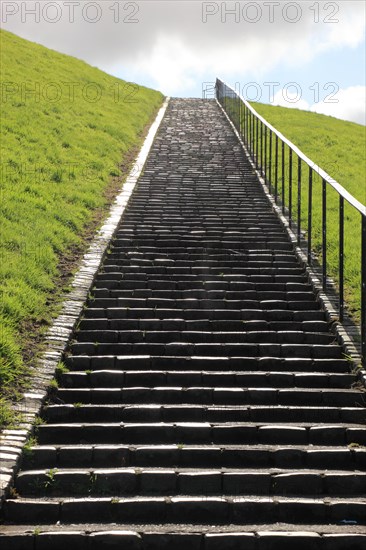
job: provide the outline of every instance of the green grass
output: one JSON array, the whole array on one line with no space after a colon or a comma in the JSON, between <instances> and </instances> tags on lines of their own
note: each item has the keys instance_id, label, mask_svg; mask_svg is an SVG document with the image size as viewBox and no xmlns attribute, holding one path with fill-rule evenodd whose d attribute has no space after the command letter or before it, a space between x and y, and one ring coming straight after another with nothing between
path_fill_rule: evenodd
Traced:
<instances>
[{"instance_id":1,"label":"green grass","mask_svg":"<svg viewBox=\"0 0 366 550\"><path fill-rule=\"evenodd\" d=\"M0 305L0 402L25 381L28 366L25 359L30 333L36 336L48 325L57 308L61 276L69 271L69 259L80 253L91 225L95 229L97 217L101 221L114 192L122 185L123 177L132 161L131 154L142 142L144 130L151 123L163 101L163 96L160 92L124 82L69 56L63 55L22 39L8 32L0 31L1 60L1 173L0 280L1 284Z\"/></svg>"},{"instance_id":2,"label":"green grass","mask_svg":"<svg viewBox=\"0 0 366 550\"><path fill-rule=\"evenodd\" d=\"M251 103L257 112L294 144L316 164L324 170L362 203L366 204L366 172L365 168L366 152L365 142L366 130L364 126L323 115L299 110L256 103ZM349 312L358 323L360 319L360 291L361 253L361 216L345 202L345 253L344 257L345 271L345 296ZM338 275L339 257L338 253L339 233L339 196L331 187L327 185L327 265L328 273L338 285ZM313 171L313 197L312 248L321 262L322 258L321 251L322 236L321 231L321 180ZM307 237L308 231L307 209L308 203L308 168L303 162L301 171L302 177L301 198L302 202L301 217L301 225ZM285 205L288 206L289 186L289 150L285 145L284 154L284 177ZM297 159L293 163L293 217L296 222L297 184ZM279 144L278 195L282 194L282 162L281 147ZM271 179L273 184L275 180L274 161L272 162ZM275 154L275 141L273 137L272 148L272 159ZM269 157L269 135L267 141L267 160ZM267 179L269 178L268 161L267 166ZM229 99L228 108L232 107Z\"/></svg>"},{"instance_id":3,"label":"green grass","mask_svg":"<svg viewBox=\"0 0 366 550\"><path fill-rule=\"evenodd\" d=\"M257 103L251 103L258 113L296 145L313 161L326 171L362 203L366 203L365 165L366 157L365 139L366 135L366 127L352 122L343 121L333 117L291 108L279 107Z\"/></svg>"}]
</instances>

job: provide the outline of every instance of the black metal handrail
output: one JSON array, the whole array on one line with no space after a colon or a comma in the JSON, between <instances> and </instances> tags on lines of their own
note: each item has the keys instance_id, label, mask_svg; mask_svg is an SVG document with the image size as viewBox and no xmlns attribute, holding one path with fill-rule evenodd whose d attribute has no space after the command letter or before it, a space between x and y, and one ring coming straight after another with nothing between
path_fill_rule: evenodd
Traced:
<instances>
[{"instance_id":1,"label":"black metal handrail","mask_svg":"<svg viewBox=\"0 0 366 550\"><path fill-rule=\"evenodd\" d=\"M366 364L366 207L354 197L341 185L307 156L280 132L270 124L239 94L235 90L219 79L216 79L216 97L238 132L259 172L264 179L276 203L281 205L283 214L287 217L290 227L294 226L294 195L296 194L295 214L297 243L300 247L302 236L301 220L303 195L302 190L306 168L307 170L307 230L306 241L308 265L312 265L314 254L312 249L313 241L313 177L315 173L321 178L321 257L323 290L326 291L328 275L327 262L327 248L329 244L327 232L327 189L330 187L336 191L339 198L338 215L339 221L338 244L338 276L339 316L341 323L344 319L344 234L345 200L353 209L354 214L361 216L361 342L361 352L364 364ZM285 184L285 172L286 162L288 167L287 190ZM288 152L286 157L285 146Z\"/></svg>"}]
</instances>

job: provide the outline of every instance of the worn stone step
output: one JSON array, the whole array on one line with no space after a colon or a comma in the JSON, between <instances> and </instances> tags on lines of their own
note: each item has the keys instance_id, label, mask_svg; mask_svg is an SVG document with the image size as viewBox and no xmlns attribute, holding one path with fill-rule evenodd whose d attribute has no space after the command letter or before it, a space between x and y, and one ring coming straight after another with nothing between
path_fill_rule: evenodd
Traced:
<instances>
[{"instance_id":1,"label":"worn stone step","mask_svg":"<svg viewBox=\"0 0 366 550\"><path fill-rule=\"evenodd\" d=\"M199 299L195 298L189 299L149 298L116 297L114 298L90 298L88 304L95 308L113 308L117 307L124 308L150 308L187 310L196 309L228 310L257 309L288 309L293 311L300 310L310 311L319 309L319 304L316 300L313 294L309 300L298 300L293 298L292 300L276 299L271 299L263 300L246 298L246 300L236 299L227 300L207 299Z\"/></svg>"},{"instance_id":2,"label":"worn stone step","mask_svg":"<svg viewBox=\"0 0 366 550\"><path fill-rule=\"evenodd\" d=\"M71 371L58 376L59 384L66 388L126 387L145 386L180 386L185 387L190 386L247 387L307 388L350 388L357 380L357 375L349 373L295 372L287 371L221 371L167 370L131 371L113 370L105 369L88 372L82 371Z\"/></svg>"},{"instance_id":3,"label":"worn stone step","mask_svg":"<svg viewBox=\"0 0 366 550\"><path fill-rule=\"evenodd\" d=\"M351 471L366 471L366 447L352 444L348 446L291 445L190 445L181 443L168 445L146 445L108 444L52 445L39 445L31 447L27 453L22 456L22 469L49 468L47 469L64 468L121 467L170 467L223 468L250 468L255 470L259 468L306 469L331 469Z\"/></svg>"},{"instance_id":4,"label":"worn stone step","mask_svg":"<svg viewBox=\"0 0 366 550\"><path fill-rule=\"evenodd\" d=\"M108 258L111 259L115 258L131 262L140 261L167 262L176 265L176 262L189 262L190 266L199 263L206 265L216 264L225 266L227 262L237 262L239 263L247 261L252 262L285 262L293 265L297 263L296 257L290 251L276 251L270 250L266 251L244 250L238 251L207 249L201 253L196 247L189 252L186 250L179 250L167 252L163 248L142 252L139 247L135 248L125 247L119 247L117 241L112 241L108 251Z\"/></svg>"},{"instance_id":5,"label":"worn stone step","mask_svg":"<svg viewBox=\"0 0 366 550\"><path fill-rule=\"evenodd\" d=\"M229 423L187 422L165 423L161 422L139 423L75 423L43 424L38 427L37 436L39 443L43 444L80 443L149 443L194 443L275 444L298 444L349 445L366 445L366 429L364 425L352 424L345 424L326 425L306 423L271 424L241 423Z\"/></svg>"},{"instance_id":6,"label":"worn stone step","mask_svg":"<svg viewBox=\"0 0 366 550\"><path fill-rule=\"evenodd\" d=\"M147 288L139 289L107 289L101 288L93 290L91 300L99 298L136 298L140 299L155 298L177 301L189 299L234 301L239 300L255 300L259 302L265 300L290 301L310 301L314 300L314 296L313 292L293 291L288 292L275 290L263 291L250 290L242 291L214 290L198 289L197 290L191 289L186 291L161 289L151 289L147 283Z\"/></svg>"},{"instance_id":7,"label":"worn stone step","mask_svg":"<svg viewBox=\"0 0 366 550\"><path fill-rule=\"evenodd\" d=\"M159 279L161 281L166 279L167 285L174 283L183 288L197 288L197 278L197 274L167 273L158 275L143 273L139 266L135 266L129 273L119 271L117 268L105 270L103 268L95 278L95 282L99 281L103 283L110 281L118 282L119 281L147 281ZM228 274L221 272L219 275L211 273L209 276L205 277L212 285L222 283L227 284L229 289L233 285L239 282L246 282L267 284L278 283L285 283L302 284L307 282L307 278L304 273L298 274L283 274L276 271L273 273L263 273L263 270L259 273L252 269L249 273L239 275L234 273ZM202 279L201 274L198 279Z\"/></svg>"},{"instance_id":8,"label":"worn stone step","mask_svg":"<svg viewBox=\"0 0 366 550\"><path fill-rule=\"evenodd\" d=\"M121 356L138 355L187 356L230 356L261 357L271 355L275 357L304 358L342 358L342 348L338 345L311 344L247 343L203 343L170 342L165 344L148 342L126 343L77 343L70 344L70 350L73 355L86 355L90 356L97 355L117 355Z\"/></svg>"},{"instance_id":9,"label":"worn stone step","mask_svg":"<svg viewBox=\"0 0 366 550\"><path fill-rule=\"evenodd\" d=\"M242 331L222 332L224 331L201 331L169 330L163 331L133 330L102 330L80 330L75 333L78 343L87 343L92 344L96 342L101 343L170 343L174 342L193 343L207 343L219 344L232 343L236 344L249 343L271 343L318 344L325 345L335 343L335 336L328 333L323 333L296 331L269 331L267 330L246 332Z\"/></svg>"},{"instance_id":10,"label":"worn stone step","mask_svg":"<svg viewBox=\"0 0 366 550\"><path fill-rule=\"evenodd\" d=\"M122 370L141 370L145 371L154 370L173 370L223 371L236 369L242 371L245 367L249 371L267 372L269 368L277 372L287 372L291 370L295 372L308 373L318 372L323 373L349 373L349 364L346 359L325 358L319 359L305 358L275 357L268 354L272 351L272 346L268 346L261 357L234 356L230 357L219 356L183 356L167 355L163 356L143 355L127 355L123 356L111 355L95 355L91 356L81 355L65 356L65 364L71 370L79 370L90 371L103 369Z\"/></svg>"},{"instance_id":11,"label":"worn stone step","mask_svg":"<svg viewBox=\"0 0 366 550\"><path fill-rule=\"evenodd\" d=\"M65 545L69 545L73 550L99 550L103 548L120 547L126 550L169 550L173 547L177 550L185 550L188 546L194 550L221 550L225 548L229 550L291 550L295 547L299 550L362 550L366 543L366 535L354 533L327 533L321 534L315 531L305 531L302 527L301 531L286 531L286 525L284 530L248 531L243 525L239 531L213 532L205 532L204 526L200 526L200 532L179 532L179 525L171 526L171 531L164 532L161 529L151 533L151 526L147 532L138 532L135 525L123 526L114 525L112 529L105 528L99 531L100 526L96 526L92 529L76 530L76 526L58 531L45 525L39 528L36 533L25 534L22 529L6 534L0 534L0 545L4 545L9 550L64 550Z\"/></svg>"},{"instance_id":12,"label":"worn stone step","mask_svg":"<svg viewBox=\"0 0 366 550\"><path fill-rule=\"evenodd\" d=\"M356 472L316 471L317 470L299 472L290 470L285 471L268 469L255 471L237 470L200 469L126 468L106 468L100 469L64 469L32 470L20 472L17 477L15 489L22 498L45 494L49 497L58 496L80 496L84 495L97 496L156 495L160 496L173 495L243 495L315 497L363 497L366 492L366 473Z\"/></svg>"},{"instance_id":13,"label":"worn stone step","mask_svg":"<svg viewBox=\"0 0 366 550\"><path fill-rule=\"evenodd\" d=\"M289 422L319 422L323 424L346 423L354 423L361 424L366 421L366 409L357 407L352 408L293 406L227 406L210 406L198 404L190 405L166 405L160 404L156 405L138 404L129 405L109 404L84 404L80 401L76 401L72 404L67 405L49 405L43 413L43 417L48 423L97 422L144 422L148 421L163 422L177 422L181 421L192 422L264 422L277 421L282 423Z\"/></svg>"},{"instance_id":14,"label":"worn stone step","mask_svg":"<svg viewBox=\"0 0 366 550\"><path fill-rule=\"evenodd\" d=\"M347 407L366 407L366 393L357 390L335 389L281 388L261 387L223 387L196 386L190 387L172 386L150 387L99 387L92 388L58 388L58 398L67 403L104 403L147 404L151 403L194 404L241 405L249 405L256 404L298 406Z\"/></svg>"},{"instance_id":15,"label":"worn stone step","mask_svg":"<svg viewBox=\"0 0 366 550\"><path fill-rule=\"evenodd\" d=\"M147 278L152 276L161 275L177 280L184 280L185 277L195 277L204 275L211 279L217 277L218 280L226 278L231 279L248 276L255 276L255 280L259 282L265 282L259 276L272 276L273 282L292 282L305 281L304 274L304 270L295 264L291 264L291 267L280 267L276 266L262 267L258 266L254 267L192 267L148 266L143 266L137 265L123 268L113 263L103 263L103 274L112 273L120 273L121 278L128 275L133 276L140 274L142 279L144 275ZM290 277L296 277L295 279Z\"/></svg>"},{"instance_id":16,"label":"worn stone step","mask_svg":"<svg viewBox=\"0 0 366 550\"><path fill-rule=\"evenodd\" d=\"M129 319L152 320L156 319L163 320L176 320L174 319L189 321L197 320L220 321L255 321L262 320L270 322L276 321L299 322L315 321L324 319L324 312L319 310L302 310L266 309L214 309L208 308L204 310L200 309L158 308L134 308L132 309L124 307L108 308L102 308L88 307L84 313L84 319Z\"/></svg>"},{"instance_id":17,"label":"worn stone step","mask_svg":"<svg viewBox=\"0 0 366 550\"><path fill-rule=\"evenodd\" d=\"M328 324L324 321L277 321L255 320L220 320L222 321L208 320L160 319L110 319L106 318L94 319L88 319L84 318L80 322L78 327L80 331L109 330L167 331L171 330L194 331L204 331L213 332L215 331L228 332L242 331L246 332L259 331L282 331L286 330L322 333L328 332L329 328Z\"/></svg>"},{"instance_id":18,"label":"worn stone step","mask_svg":"<svg viewBox=\"0 0 366 550\"><path fill-rule=\"evenodd\" d=\"M318 498L260 497L182 497L178 496L167 499L163 497L99 498L68 498L63 500L50 498L44 501L21 498L7 500L4 505L4 515L7 522L37 523L50 524L59 521L63 523L93 522L170 523L199 524L224 524L267 523L269 516L274 523L287 521L290 513L292 523L304 524L309 522L314 524L337 523L343 520L346 513L348 521L354 521L362 525L366 523L366 499Z\"/></svg>"},{"instance_id":19,"label":"worn stone step","mask_svg":"<svg viewBox=\"0 0 366 550\"><path fill-rule=\"evenodd\" d=\"M205 292L218 291L232 292L237 291L244 292L248 291L267 292L275 291L276 292L308 292L312 290L310 285L306 283L280 283L276 282L268 283L254 282L244 281L240 282L200 280L192 281L190 286L187 286L178 281L174 281L155 278L150 278L147 280L140 280L134 281L130 279L122 279L120 280L103 280L99 279L95 281L94 289L127 290L137 290L146 289L166 291L167 290L188 294L204 290Z\"/></svg>"}]
</instances>

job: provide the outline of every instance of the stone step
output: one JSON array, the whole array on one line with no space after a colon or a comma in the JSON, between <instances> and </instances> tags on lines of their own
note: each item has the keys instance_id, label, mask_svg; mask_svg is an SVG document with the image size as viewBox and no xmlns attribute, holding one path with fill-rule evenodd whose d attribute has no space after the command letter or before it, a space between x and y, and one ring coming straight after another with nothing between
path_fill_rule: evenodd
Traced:
<instances>
[{"instance_id":1,"label":"stone step","mask_svg":"<svg viewBox=\"0 0 366 550\"><path fill-rule=\"evenodd\" d=\"M327 333L308 332L298 331L267 331L269 330L241 332L237 331L226 332L220 331L186 331L172 330L160 331L138 330L80 330L75 333L75 337L79 343L165 343L177 342L190 343L209 343L218 344L233 343L237 344L248 343L269 343L320 344L325 345L335 343L335 335Z\"/></svg>"},{"instance_id":2,"label":"stone step","mask_svg":"<svg viewBox=\"0 0 366 550\"><path fill-rule=\"evenodd\" d=\"M149 260L164 259L176 261L182 260L191 262L193 264L199 262L218 262L223 265L228 261L233 261L270 262L276 261L285 262L297 265L297 260L291 251L259 250L252 248L241 250L228 249L218 250L209 248L193 247L174 249L170 247L168 251L164 248L164 250L154 247L143 247L133 248L125 246L118 246L118 242L112 241L108 250L108 258L112 254L116 254L118 258L127 260L144 259Z\"/></svg>"},{"instance_id":3,"label":"stone step","mask_svg":"<svg viewBox=\"0 0 366 550\"><path fill-rule=\"evenodd\" d=\"M199 231L188 231L183 228L177 227L163 230L158 228L152 231L132 229L125 229L118 232L115 242L119 245L126 246L126 242L149 244L152 243L158 247L164 248L164 244L167 243L171 246L179 245L183 242L193 245L198 242L200 247L209 242L219 242L223 245L228 242L239 242L250 243L277 242L287 242L287 238L283 231L273 225L264 236L264 232L261 228L251 231L243 227L241 231L229 231L225 228L219 229L207 229ZM220 248L225 248L225 246L220 246Z\"/></svg>"},{"instance_id":4,"label":"stone step","mask_svg":"<svg viewBox=\"0 0 366 550\"><path fill-rule=\"evenodd\" d=\"M237 496L249 495L267 496L328 497L363 497L366 492L366 473L356 472L319 471L265 470L248 471L244 469L238 470L199 469L127 468L108 468L107 466L101 469L64 469L32 470L20 472L17 477L15 489L22 498L45 494L48 498L58 496L119 496L138 495L145 496L188 495L192 496L207 495L224 495Z\"/></svg>"},{"instance_id":5,"label":"stone step","mask_svg":"<svg viewBox=\"0 0 366 550\"><path fill-rule=\"evenodd\" d=\"M292 291L287 292L274 290L262 291L251 290L241 291L213 290L200 289L196 290L160 290L147 288L138 290L118 289L95 289L92 293L91 300L102 298L128 298L130 297L143 299L150 298L157 298L171 300L179 303L182 300L191 299L208 301L215 300L227 301L248 300L260 301L272 300L289 302L296 301L305 301L307 302L316 300L312 292Z\"/></svg>"},{"instance_id":6,"label":"stone step","mask_svg":"<svg viewBox=\"0 0 366 550\"><path fill-rule=\"evenodd\" d=\"M267 387L263 388L253 387L246 388L240 387L210 387L204 386L182 387L178 386L144 387L103 387L99 386L94 388L59 388L57 397L67 403L93 403L158 404L200 404L233 405L250 405L259 404L263 405L341 407L359 407L361 411L366 404L366 394L356 390L336 389L328 389L288 388L282 389Z\"/></svg>"},{"instance_id":7,"label":"stone step","mask_svg":"<svg viewBox=\"0 0 366 550\"><path fill-rule=\"evenodd\" d=\"M239 238L221 237L220 239L213 237L212 239L208 238L188 238L182 237L179 239L173 237L165 238L153 238L135 237L120 239L116 241L119 246L128 246L132 247L149 246L155 246L164 250L165 247L174 248L183 248L196 244L201 247L202 246L214 248L220 250L228 248L237 248L244 247L246 248L255 246L258 250L266 250L270 249L278 251L281 250L291 250L291 245L288 241L287 236L267 235L264 238L262 234L262 240L246 237Z\"/></svg>"},{"instance_id":8,"label":"stone step","mask_svg":"<svg viewBox=\"0 0 366 550\"><path fill-rule=\"evenodd\" d=\"M163 444L175 443L190 444L194 443L237 444L315 445L366 445L366 426L357 424L337 424L331 425L313 424L308 422L280 424L240 422L233 423L183 422L167 423L169 422L129 423L116 422L112 423L75 423L41 424L37 430L37 437L40 444L95 443L106 443L110 444L121 443L146 443Z\"/></svg>"},{"instance_id":9,"label":"stone step","mask_svg":"<svg viewBox=\"0 0 366 550\"><path fill-rule=\"evenodd\" d=\"M324 312L318 309L310 310L270 309L258 309L253 308L247 309L214 309L210 308L204 309L155 308L136 308L118 307L114 308L90 307L84 311L84 319L98 319L102 318L111 319L129 319L152 320L156 319L163 320L181 320L192 321L196 320L227 321L253 321L264 320L269 322L276 321L293 321L297 322L314 321L324 321Z\"/></svg>"},{"instance_id":10,"label":"stone step","mask_svg":"<svg viewBox=\"0 0 366 550\"><path fill-rule=\"evenodd\" d=\"M361 424L366 421L366 411L362 408L354 408L294 406L226 406L210 406L198 404L190 405L147 405L145 401L140 406L134 401L134 405L106 404L99 393L95 399L97 403L101 402L104 404L85 404L85 400L73 401L69 400L69 405L49 405L45 410L43 416L47 423L96 422L144 422L148 421L161 422L177 422L181 421L190 422L271 422L275 421L283 423L290 422L321 422L322 424L347 423ZM77 393L75 397L84 398Z\"/></svg>"},{"instance_id":11,"label":"stone step","mask_svg":"<svg viewBox=\"0 0 366 550\"><path fill-rule=\"evenodd\" d=\"M283 273L283 269L277 269L263 268L259 270L252 268L246 268L245 273L226 273L221 270L218 274L214 273L206 274L205 280L215 283L226 283L230 285L234 283L241 282L264 283L268 284L275 283L288 283L301 284L307 282L307 277L303 271L291 271L291 273ZM189 284L193 288L197 288L197 279L197 274L187 273L181 273L182 270L162 273L148 273L146 270L142 271L140 266L130 267L127 273L125 269L122 273L117 267L110 266L106 269L102 269L96 276L95 281L104 281L115 280L113 281L128 280L144 281L160 279L179 284L183 287L190 288ZM201 276L204 274L200 273L198 275Z\"/></svg>"},{"instance_id":12,"label":"stone step","mask_svg":"<svg viewBox=\"0 0 366 550\"><path fill-rule=\"evenodd\" d=\"M217 310L233 310L254 309L260 309L293 310L291 311L303 310L307 311L318 310L320 306L313 295L312 300L260 300L255 299L239 300L195 299L182 299L156 298L152 297L144 298L119 297L109 298L97 298L91 297L88 302L93 308L134 308L139 309L143 308L160 309L191 310L204 310L208 309Z\"/></svg>"},{"instance_id":13,"label":"stone step","mask_svg":"<svg viewBox=\"0 0 366 550\"><path fill-rule=\"evenodd\" d=\"M161 279L157 279L150 278L148 281L140 280L135 281L126 279L122 279L118 281L99 280L95 282L94 288L100 289L104 288L124 290L128 289L133 290L146 289L166 291L168 290L177 292L188 295L195 292L202 292L209 293L215 291L229 292L234 292L238 291L243 292L247 291L268 292L307 292L311 291L310 285L303 283L266 283L244 282L216 281L192 281L191 285L196 284L190 288L178 281L172 281Z\"/></svg>"},{"instance_id":14,"label":"stone step","mask_svg":"<svg viewBox=\"0 0 366 550\"><path fill-rule=\"evenodd\" d=\"M304 344L236 343L196 343L174 342L165 344L148 342L126 343L78 343L70 343L70 352L74 355L98 356L103 355L109 356L114 355L122 356L137 355L174 356L211 356L222 357L231 356L236 357L240 356L257 358L270 355L281 358L331 358L340 359L343 351L339 345Z\"/></svg>"},{"instance_id":15,"label":"stone step","mask_svg":"<svg viewBox=\"0 0 366 550\"><path fill-rule=\"evenodd\" d=\"M305 332L326 333L330 330L327 322L319 320L295 321L291 320L275 321L268 321L263 319L253 320L195 320L173 319L114 319L102 318L98 319L88 318L83 318L80 322L78 326L79 331L103 331L107 330L118 331L130 330L153 331L187 331L224 332L243 332L272 331L285 331L287 330ZM75 334L80 334L77 330Z\"/></svg>"},{"instance_id":16,"label":"stone step","mask_svg":"<svg viewBox=\"0 0 366 550\"><path fill-rule=\"evenodd\" d=\"M366 525L366 499L358 498L310 498L272 497L217 497L203 496L199 497L175 496L167 498L161 497L101 498L49 498L45 500L20 498L7 500L4 504L4 516L7 522L42 524L53 524L59 521L66 524L84 522L102 522L106 523L119 522L144 523L169 523L218 525L225 524L267 523L269 516L273 523L287 521L290 516L293 524L314 523L312 524L338 523L346 517L348 521Z\"/></svg>"},{"instance_id":17,"label":"stone step","mask_svg":"<svg viewBox=\"0 0 366 550\"><path fill-rule=\"evenodd\" d=\"M331 446L325 447L317 445L308 446L296 445L190 445L184 444L162 445L130 445L116 444L112 445L100 444L95 445L85 444L75 445L67 444L62 446L46 445L31 446L22 458L22 469L48 468L46 469L65 468L121 467L152 467L185 468L191 467L200 468L222 468L249 469L268 468L320 470L365 471L366 467L366 447L354 445L344 446Z\"/></svg>"},{"instance_id":18,"label":"stone step","mask_svg":"<svg viewBox=\"0 0 366 550\"><path fill-rule=\"evenodd\" d=\"M127 266L122 269L117 265L108 262L104 262L103 267L103 274L119 272L122 276L129 275L133 275L138 273L147 277L162 275L175 279L182 280L182 276L201 276L205 275L211 279L215 277L220 278L229 278L251 276L256 276L257 282L263 282L258 278L263 275L274 276L274 281L281 282L298 282L299 279L288 279L292 276L303 277L302 281L305 281L303 268L293 264L289 267L270 266L268 267L206 267L194 267L196 266L186 267L154 266L142 266L138 265L134 266Z\"/></svg>"},{"instance_id":19,"label":"stone step","mask_svg":"<svg viewBox=\"0 0 366 550\"><path fill-rule=\"evenodd\" d=\"M89 371L105 369L133 371L138 370L144 371L155 370L169 370L184 371L188 370L199 371L231 371L235 369L242 372L245 367L249 371L267 372L269 368L276 372L286 372L291 371L301 373L349 373L349 364L346 359L326 358L319 359L305 358L275 357L267 354L273 350L271 345L266 349L263 344L263 355L258 357L234 356L230 357L218 356L175 356L129 355L125 356L109 355L92 356L82 355L65 356L65 364L72 371L78 370Z\"/></svg>"},{"instance_id":20,"label":"stone step","mask_svg":"<svg viewBox=\"0 0 366 550\"><path fill-rule=\"evenodd\" d=\"M103 370L95 370L90 372L78 371L64 373L58 376L59 384L65 388L91 388L119 386L125 388L139 386L179 386L186 387L190 386L245 387L312 388L350 388L357 380L357 375L349 373L295 372L257 371L217 371L171 370L127 371L107 369Z\"/></svg>"},{"instance_id":21,"label":"stone step","mask_svg":"<svg viewBox=\"0 0 366 550\"><path fill-rule=\"evenodd\" d=\"M136 529L136 525L116 524L112 526L92 525L77 525L56 527L42 524L36 531L20 527L16 529L0 529L0 546L10 550L64 550L66 545L74 550L100 550L106 548L120 548L124 550L183 550L190 548L194 550L295 550L362 550L366 544L366 534L352 532L352 526L345 532L330 532L329 525L324 525L310 526L297 526L285 524L281 531L281 524L278 524L277 530L271 530L268 525L249 530L247 525L232 525L228 531L223 525L217 526L197 525L193 530L183 529L182 525L171 524L165 529L160 525L151 525Z\"/></svg>"},{"instance_id":22,"label":"stone step","mask_svg":"<svg viewBox=\"0 0 366 550\"><path fill-rule=\"evenodd\" d=\"M250 249L240 250L224 249L220 250L207 248L202 250L198 247L174 248L163 249L155 247L123 247L119 246L117 241L113 240L110 245L108 252L108 259L115 255L118 259L132 261L141 260L164 261L172 262L183 261L188 261L192 267L202 262L204 266L206 262L214 263L218 262L220 265L225 266L227 262L236 261L240 262L244 261L251 262L285 262L290 264L294 267L298 265L297 259L291 251L260 250ZM308 285L308 282L303 283Z\"/></svg>"},{"instance_id":23,"label":"stone step","mask_svg":"<svg viewBox=\"0 0 366 550\"><path fill-rule=\"evenodd\" d=\"M226 273L228 268L238 269L240 268L244 269L251 268L257 269L272 268L286 268L291 269L297 267L296 262L291 259L274 259L270 258L254 259L235 259L219 261L197 259L196 261L188 260L177 260L162 258L146 259L144 255L132 257L127 259L117 253L110 253L107 260L105 261L105 265L112 265L119 266L122 272L126 271L137 266L146 267L150 266L153 267L173 267L179 270L187 268L192 269L210 269L221 270Z\"/></svg>"}]
</instances>

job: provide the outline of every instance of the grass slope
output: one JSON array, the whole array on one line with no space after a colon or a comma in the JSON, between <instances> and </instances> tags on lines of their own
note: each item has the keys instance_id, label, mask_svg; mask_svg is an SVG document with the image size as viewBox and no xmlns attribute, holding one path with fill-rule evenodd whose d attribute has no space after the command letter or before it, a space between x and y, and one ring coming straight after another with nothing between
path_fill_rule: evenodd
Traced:
<instances>
[{"instance_id":1,"label":"grass slope","mask_svg":"<svg viewBox=\"0 0 366 550\"><path fill-rule=\"evenodd\" d=\"M366 205L366 172L365 168L366 152L366 130L364 126L323 115L295 109L252 103L256 111L298 147L314 162L322 168L362 203ZM345 278L346 282L345 293L350 312L358 322L360 317L361 216L345 203ZM327 195L327 228L328 232L327 255L327 265L331 276L338 282L338 234L339 230L338 211L339 198L336 192L329 188ZM313 221L313 249L321 258L321 185L320 178L314 176ZM307 170L303 166L302 173L302 220L303 228L307 230L307 205L308 201ZM287 194L288 163L286 159L285 164L285 188ZM293 181L296 182L297 164L294 163ZM295 203L297 192L295 184L293 194ZM281 162L278 173L281 174ZM281 190L281 182L278 189Z\"/></svg>"},{"instance_id":2,"label":"grass slope","mask_svg":"<svg viewBox=\"0 0 366 550\"><path fill-rule=\"evenodd\" d=\"M0 280L1 284L0 305L0 395L4 396L19 383L25 373L24 350L28 338L27 330L35 326L47 325L56 310L52 294L56 292L55 284L60 272L60 261L74 248L79 246L82 235L95 216L96 211L107 205L107 191L121 174L120 164L126 163L132 150L141 143L144 130L153 119L164 98L160 92L130 84L112 77L74 58L52 51L2 30L0 35L1 57L1 173Z\"/></svg>"}]
</instances>

